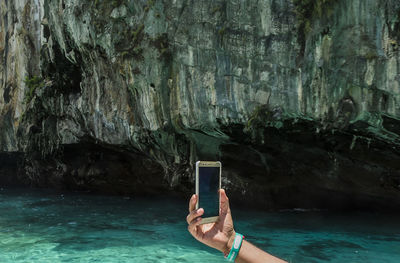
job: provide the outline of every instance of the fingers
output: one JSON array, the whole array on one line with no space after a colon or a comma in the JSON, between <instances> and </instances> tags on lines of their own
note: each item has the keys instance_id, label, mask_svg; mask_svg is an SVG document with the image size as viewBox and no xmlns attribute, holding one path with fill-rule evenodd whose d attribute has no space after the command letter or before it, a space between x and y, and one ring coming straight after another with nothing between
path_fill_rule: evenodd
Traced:
<instances>
[{"instance_id":1,"label":"fingers","mask_svg":"<svg viewBox=\"0 0 400 263\"><path fill-rule=\"evenodd\" d=\"M220 194L220 204L221 214L226 214L230 210L229 208L229 200L226 194L224 189L221 189L219 190Z\"/></svg>"},{"instance_id":2,"label":"fingers","mask_svg":"<svg viewBox=\"0 0 400 263\"><path fill-rule=\"evenodd\" d=\"M188 228L188 230L195 238L197 234L197 226L199 226L201 221L201 217L198 217L194 219L189 223Z\"/></svg>"},{"instance_id":3,"label":"fingers","mask_svg":"<svg viewBox=\"0 0 400 263\"><path fill-rule=\"evenodd\" d=\"M196 205L197 201L197 197L194 193L190 199L189 204L189 212L193 212L191 211L195 210Z\"/></svg>"},{"instance_id":4,"label":"fingers","mask_svg":"<svg viewBox=\"0 0 400 263\"><path fill-rule=\"evenodd\" d=\"M186 219L188 224L191 224L192 221L198 217L199 217L204 214L204 209L202 208L198 208L200 209L194 210L190 213L188 215Z\"/></svg>"},{"instance_id":5,"label":"fingers","mask_svg":"<svg viewBox=\"0 0 400 263\"><path fill-rule=\"evenodd\" d=\"M194 210L190 212L186 219L188 223L188 230L195 238L197 234L197 226L200 224L201 220L201 215L205 214L204 213L204 209L203 208L199 208L201 209Z\"/></svg>"}]
</instances>

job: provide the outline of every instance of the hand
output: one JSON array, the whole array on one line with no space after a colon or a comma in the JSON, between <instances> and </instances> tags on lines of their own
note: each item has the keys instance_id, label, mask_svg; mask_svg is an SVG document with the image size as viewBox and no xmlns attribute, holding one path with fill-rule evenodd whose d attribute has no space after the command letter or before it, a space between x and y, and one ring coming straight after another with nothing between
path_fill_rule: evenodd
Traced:
<instances>
[{"instance_id":1,"label":"hand","mask_svg":"<svg viewBox=\"0 0 400 263\"><path fill-rule=\"evenodd\" d=\"M192 196L189 202L189 213L186 219L188 224L188 230L194 238L203 243L222 252L226 255L228 254L232 246L235 235L231 213L229 206L229 200L224 190L220 189L219 191L220 195L220 213L218 219L215 223L200 224L201 217L204 213L204 208L195 209L197 201L197 196L195 195Z\"/></svg>"}]
</instances>

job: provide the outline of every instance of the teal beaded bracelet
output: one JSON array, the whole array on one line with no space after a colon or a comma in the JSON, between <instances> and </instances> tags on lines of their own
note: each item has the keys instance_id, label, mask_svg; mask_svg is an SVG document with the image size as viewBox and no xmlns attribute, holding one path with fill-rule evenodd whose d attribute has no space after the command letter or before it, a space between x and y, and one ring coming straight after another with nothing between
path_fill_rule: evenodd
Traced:
<instances>
[{"instance_id":1,"label":"teal beaded bracelet","mask_svg":"<svg viewBox=\"0 0 400 263\"><path fill-rule=\"evenodd\" d=\"M238 233L236 233L233 243L232 247L227 257L225 258L229 261L235 261L236 258L238 254L241 247L244 236Z\"/></svg>"}]
</instances>

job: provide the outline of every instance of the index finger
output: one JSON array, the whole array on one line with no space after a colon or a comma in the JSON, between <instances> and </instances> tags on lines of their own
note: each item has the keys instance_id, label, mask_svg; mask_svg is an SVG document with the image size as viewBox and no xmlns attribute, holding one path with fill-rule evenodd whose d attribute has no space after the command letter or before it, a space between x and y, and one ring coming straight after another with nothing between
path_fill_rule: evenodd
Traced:
<instances>
[{"instance_id":1,"label":"index finger","mask_svg":"<svg viewBox=\"0 0 400 263\"><path fill-rule=\"evenodd\" d=\"M196 205L197 201L197 197L194 193L190 199L189 204L189 212L193 212L191 211L195 210Z\"/></svg>"}]
</instances>

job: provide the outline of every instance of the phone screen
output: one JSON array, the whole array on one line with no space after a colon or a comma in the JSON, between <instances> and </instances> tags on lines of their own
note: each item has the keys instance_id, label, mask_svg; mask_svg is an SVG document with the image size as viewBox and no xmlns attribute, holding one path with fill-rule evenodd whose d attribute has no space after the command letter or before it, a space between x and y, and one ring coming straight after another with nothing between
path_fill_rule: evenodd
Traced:
<instances>
[{"instance_id":1,"label":"phone screen","mask_svg":"<svg viewBox=\"0 0 400 263\"><path fill-rule=\"evenodd\" d=\"M204 208L204 213L202 217L213 217L219 215L219 191L218 193L220 182L219 184L220 171L220 167L199 167L199 208Z\"/></svg>"}]
</instances>

